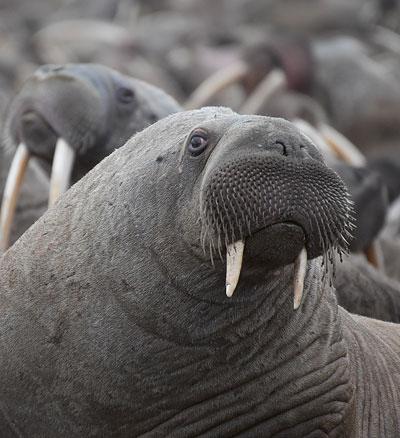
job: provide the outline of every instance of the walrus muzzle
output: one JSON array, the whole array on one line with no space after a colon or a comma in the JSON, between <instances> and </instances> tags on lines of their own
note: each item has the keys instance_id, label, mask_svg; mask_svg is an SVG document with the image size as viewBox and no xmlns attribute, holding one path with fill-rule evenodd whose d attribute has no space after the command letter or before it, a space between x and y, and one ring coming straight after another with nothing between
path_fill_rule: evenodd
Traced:
<instances>
[{"instance_id":1,"label":"walrus muzzle","mask_svg":"<svg viewBox=\"0 0 400 438\"><path fill-rule=\"evenodd\" d=\"M351 205L345 185L339 177L323 163L310 158L300 160L284 156L260 153L241 155L236 158L229 158L223 165L211 170L203 182L201 193L202 242L211 241L211 246L221 253L223 248L226 252L227 273L226 278L226 295L231 297L238 283L247 240L252 239L267 239L260 243L267 254L269 250L273 253L265 256L267 261L277 259L282 260L283 264L294 263L294 308L297 309L301 303L307 260L323 255L325 265L334 260L333 251L341 253L346 251L350 234L349 230ZM275 237L275 233L266 234L262 232L280 224L285 224L302 229L304 236L304 242L302 250L294 254L284 241L275 243L273 239L282 239L282 235ZM285 247L289 249L287 254L278 254L278 251L285 252Z\"/></svg>"},{"instance_id":2,"label":"walrus muzzle","mask_svg":"<svg viewBox=\"0 0 400 438\"><path fill-rule=\"evenodd\" d=\"M13 102L10 108L10 114L7 122L12 140L18 145L7 180L1 209L0 228L0 251L5 251L9 243L9 237L21 186L23 181L28 162L33 157L37 157L47 163L52 163L49 194L49 206L53 205L58 198L62 194L69 188L73 167L77 153L88 149L93 142L94 136L93 132L100 131L101 122L104 118L100 95L93 85L61 67L53 66L43 66L28 80Z\"/></svg>"}]
</instances>

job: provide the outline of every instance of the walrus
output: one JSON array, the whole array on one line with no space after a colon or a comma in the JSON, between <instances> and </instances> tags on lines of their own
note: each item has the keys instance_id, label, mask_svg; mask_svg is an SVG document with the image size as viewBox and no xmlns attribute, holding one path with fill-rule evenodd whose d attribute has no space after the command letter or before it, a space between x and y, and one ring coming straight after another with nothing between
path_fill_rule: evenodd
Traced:
<instances>
[{"instance_id":1,"label":"walrus","mask_svg":"<svg viewBox=\"0 0 400 438\"><path fill-rule=\"evenodd\" d=\"M390 268L390 264L385 264L385 273L380 272L360 256L352 254L348 257L344 257L343 263L338 263L333 283L339 305L347 310L350 309L359 315L390 322L400 323L400 282L391 276Z\"/></svg>"},{"instance_id":2,"label":"walrus","mask_svg":"<svg viewBox=\"0 0 400 438\"><path fill-rule=\"evenodd\" d=\"M384 224L388 207L388 200L387 191L382 177L374 168L368 167L366 159L353 144L329 125L328 118L323 109L318 103L308 96L286 90L276 94L266 102L263 98L262 93L258 108L245 104L241 112L251 109L257 114L281 117L292 121L300 129L313 140L324 156L327 165L337 172L346 184L354 204L354 227L349 247L352 252L364 252L371 264L383 271L383 258L381 249L375 239L382 228ZM371 208L375 211L375 215L370 214ZM261 96L254 94L256 99Z\"/></svg>"},{"instance_id":3,"label":"walrus","mask_svg":"<svg viewBox=\"0 0 400 438\"><path fill-rule=\"evenodd\" d=\"M358 167L349 165L345 163L336 162L332 163L330 167L336 171L345 183L350 193L354 205L353 210L353 214L355 226L349 248L353 252L357 252L366 251L376 238L384 226L389 205L388 192L382 177L379 173L368 167Z\"/></svg>"},{"instance_id":4,"label":"walrus","mask_svg":"<svg viewBox=\"0 0 400 438\"><path fill-rule=\"evenodd\" d=\"M175 100L158 88L139 80L125 76L105 66L93 64L67 64L65 65L45 65L39 68L25 83L10 105L5 126L5 137L10 149L18 146L5 190L2 210L1 231L2 250L7 247L8 236L20 184L23 180L24 171L30 156L37 157L48 169L52 166L49 200L50 205L68 188L71 182L75 182L115 149L123 145L130 136L169 114L181 110Z\"/></svg>"},{"instance_id":5,"label":"walrus","mask_svg":"<svg viewBox=\"0 0 400 438\"><path fill-rule=\"evenodd\" d=\"M258 116L243 116L223 108L206 108L169 116L137 134L74 185L0 260L1 393L0 430L2 436L56 437L85 436L286 436L397 437L399 426L399 374L400 333L399 326L353 315L338 306L329 281L329 270L320 261L343 247L350 207L344 182L324 164L312 142L287 121Z\"/></svg>"}]
</instances>

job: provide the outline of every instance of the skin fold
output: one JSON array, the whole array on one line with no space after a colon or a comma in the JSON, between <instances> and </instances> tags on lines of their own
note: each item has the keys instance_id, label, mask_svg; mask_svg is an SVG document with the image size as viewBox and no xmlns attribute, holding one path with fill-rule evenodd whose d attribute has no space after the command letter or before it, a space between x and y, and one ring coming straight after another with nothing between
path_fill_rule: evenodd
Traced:
<instances>
[{"instance_id":1,"label":"skin fold","mask_svg":"<svg viewBox=\"0 0 400 438\"><path fill-rule=\"evenodd\" d=\"M400 321L400 284L397 279L393 276L391 271L382 273L368 263L362 255L351 255L346 257L343 263L338 262L335 277L333 281L339 305L348 310L361 315L385 321L399 323ZM387 269L388 264L384 265Z\"/></svg>"},{"instance_id":2,"label":"skin fold","mask_svg":"<svg viewBox=\"0 0 400 438\"><path fill-rule=\"evenodd\" d=\"M328 271L320 263L342 245L341 236L347 231L348 195L342 181L324 165L314 145L287 121L257 116L241 116L221 107L174 114L142 131L83 178L10 249L0 261L1 300L0 329L1 436L57 437L84 436L178 436L369 437L374 436L397 437L399 427L399 377L400 331L398 326L353 315L338 306ZM225 295L225 245L239 236L247 241L238 285L232 299ZM247 219L231 218L232 206L217 208L219 195L228 189L237 212L242 209L240 195L251 192L261 182L272 190L266 196L254 195ZM301 308L293 310L293 262L304 246L309 255ZM298 200L289 212L280 191ZM307 181L317 175L325 178L324 185L309 187ZM274 178L262 180L258 169L274 169ZM331 224L318 223L329 210ZM321 235L315 232L316 223L321 227Z\"/></svg>"}]
</instances>

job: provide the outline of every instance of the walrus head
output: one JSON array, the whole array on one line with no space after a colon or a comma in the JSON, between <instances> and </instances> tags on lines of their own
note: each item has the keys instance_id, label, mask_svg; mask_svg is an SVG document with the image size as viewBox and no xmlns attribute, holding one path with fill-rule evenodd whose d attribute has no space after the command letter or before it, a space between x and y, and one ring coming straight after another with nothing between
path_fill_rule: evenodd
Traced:
<instances>
[{"instance_id":1,"label":"walrus head","mask_svg":"<svg viewBox=\"0 0 400 438\"><path fill-rule=\"evenodd\" d=\"M59 196L69 188L71 180L75 181L79 179L110 153L124 144L128 138L165 116L180 110L179 105L169 96L161 90L142 81L127 77L107 67L93 64L69 64L60 66L46 65L38 69L26 82L10 106L5 127L5 141L12 148L18 145L4 191L0 222L0 251L7 249L10 230L20 186L23 180L27 163L31 156L38 157L46 169L52 165L49 199L49 206L53 205Z\"/></svg>"},{"instance_id":2,"label":"walrus head","mask_svg":"<svg viewBox=\"0 0 400 438\"><path fill-rule=\"evenodd\" d=\"M327 167L316 147L290 123L284 120L258 116L240 116L235 114L222 118L207 120L193 127L182 148L181 172L195 174L195 182L190 203L184 211L193 215L189 221L191 230L196 230L204 252L212 258L216 254L226 261L226 295L232 296L240 277L254 278L265 270L269 271L295 262L295 309L300 305L307 260L323 255L326 262L333 259L333 250L340 252L346 249L349 236L350 203L345 185L335 172ZM194 242L195 238L192 231L188 238ZM194 227L195 220L199 224Z\"/></svg>"},{"instance_id":3,"label":"walrus head","mask_svg":"<svg viewBox=\"0 0 400 438\"><path fill-rule=\"evenodd\" d=\"M31 154L40 158L50 165L54 155L57 139L62 137L73 151L72 157L77 157L73 178L78 179L117 147L122 146L130 136L169 114L179 110L179 106L168 96L157 88L138 80L125 76L114 70L101 65L91 64L68 64L64 65L45 65L39 68L25 83L9 108L6 135L15 146L23 142Z\"/></svg>"}]
</instances>

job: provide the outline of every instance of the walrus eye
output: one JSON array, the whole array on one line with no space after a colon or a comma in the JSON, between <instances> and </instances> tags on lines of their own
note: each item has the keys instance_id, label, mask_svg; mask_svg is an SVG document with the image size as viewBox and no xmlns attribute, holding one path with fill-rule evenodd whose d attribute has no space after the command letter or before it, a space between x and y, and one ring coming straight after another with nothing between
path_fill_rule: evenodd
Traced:
<instances>
[{"instance_id":1,"label":"walrus eye","mask_svg":"<svg viewBox=\"0 0 400 438\"><path fill-rule=\"evenodd\" d=\"M202 131L195 131L192 135L189 142L188 147L189 152L193 156L198 156L207 148L208 144L208 139L206 133Z\"/></svg>"},{"instance_id":2,"label":"walrus eye","mask_svg":"<svg viewBox=\"0 0 400 438\"><path fill-rule=\"evenodd\" d=\"M117 89L117 97L120 102L125 103L131 103L134 99L134 93L131 89L123 87Z\"/></svg>"}]
</instances>

